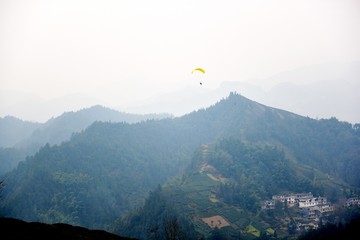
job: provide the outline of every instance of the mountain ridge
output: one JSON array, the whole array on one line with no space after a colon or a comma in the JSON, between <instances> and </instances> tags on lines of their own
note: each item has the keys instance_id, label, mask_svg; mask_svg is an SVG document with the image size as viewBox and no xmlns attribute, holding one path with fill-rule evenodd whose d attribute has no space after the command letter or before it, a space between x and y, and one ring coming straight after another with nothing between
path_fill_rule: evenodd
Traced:
<instances>
[{"instance_id":1,"label":"mountain ridge","mask_svg":"<svg viewBox=\"0 0 360 240\"><path fill-rule=\"evenodd\" d=\"M85 130L89 126L95 121L116 122L125 122L134 123L151 119L171 118L172 116L168 114L148 114L144 115L121 112L98 105L96 105L89 108L85 108L78 111L65 112L57 117L50 119L44 123L34 123L25 121L9 116L4 118L0 118L0 130L2 134L0 138L0 162L2 163L0 169L0 176L14 168L19 162L24 160L28 156L35 154L40 148L46 144L54 145L69 140L72 134Z\"/></svg>"},{"instance_id":2,"label":"mountain ridge","mask_svg":"<svg viewBox=\"0 0 360 240\"><path fill-rule=\"evenodd\" d=\"M196 109L203 108L215 103L221 98L227 96L230 91L236 91L249 98L266 105L283 109L313 118L328 118L335 117L343 121L347 121L354 124L360 122L360 116L356 110L357 104L360 100L356 91L359 87L360 67L360 60L351 62L338 62L306 66L286 71L261 79L224 79L218 86L208 87L206 80L202 87L191 85L182 89L175 89L171 92L159 94L142 100L130 100L125 103L115 102L111 103L90 97L83 94L74 94L47 100L32 96L28 93L2 90L0 94L2 101L0 101L0 110L2 114L13 115L23 119L29 119L34 120L36 115L41 116L41 122L48 120L52 116L57 116L66 111L80 109L98 104L122 111L137 113L167 112L179 116L186 114ZM209 86L214 83L209 82ZM287 93L291 91L291 96Z\"/></svg>"},{"instance_id":3,"label":"mountain ridge","mask_svg":"<svg viewBox=\"0 0 360 240\"><path fill-rule=\"evenodd\" d=\"M70 140L54 146L46 145L35 155L19 165L17 169L7 175L4 191L4 198L2 209L7 216L21 218L25 220L51 222L63 222L90 227L109 229L115 220L131 209L138 207L144 202L146 197L157 185L162 184L182 173L191 162L201 144L211 144L222 139L235 138L250 144L275 146L281 150L289 152L297 166L307 169L303 176L309 181L313 180L311 169L336 180L341 179L346 183L338 186L356 192L360 185L360 179L356 174L360 169L359 151L360 141L360 134L351 124L333 119L317 120L263 105L232 92L228 97L209 107L195 111L181 117L156 120L149 120L132 124L125 123L95 122L85 130L72 136ZM330 189L336 189L335 185L329 182Z\"/></svg>"}]
</instances>

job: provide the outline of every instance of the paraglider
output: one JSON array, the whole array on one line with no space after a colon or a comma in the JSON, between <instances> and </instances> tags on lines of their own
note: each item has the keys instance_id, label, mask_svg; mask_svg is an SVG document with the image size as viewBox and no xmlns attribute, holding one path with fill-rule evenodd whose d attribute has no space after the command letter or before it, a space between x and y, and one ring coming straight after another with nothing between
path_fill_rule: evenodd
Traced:
<instances>
[{"instance_id":1,"label":"paraglider","mask_svg":"<svg viewBox=\"0 0 360 240\"><path fill-rule=\"evenodd\" d=\"M193 74L195 71L199 71L203 73L204 75L205 71L203 68L196 68L193 70L192 71Z\"/></svg>"},{"instance_id":2,"label":"paraglider","mask_svg":"<svg viewBox=\"0 0 360 240\"><path fill-rule=\"evenodd\" d=\"M193 74L199 72L197 73L205 74L205 70L202 68L196 68L194 69L193 69L191 73ZM200 85L202 85L202 83L200 80Z\"/></svg>"}]
</instances>

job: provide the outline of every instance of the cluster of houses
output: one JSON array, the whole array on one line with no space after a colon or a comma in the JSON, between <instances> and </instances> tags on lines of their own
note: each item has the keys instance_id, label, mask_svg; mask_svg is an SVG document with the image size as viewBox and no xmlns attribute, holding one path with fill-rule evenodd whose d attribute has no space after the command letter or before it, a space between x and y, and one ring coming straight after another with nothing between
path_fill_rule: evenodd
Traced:
<instances>
[{"instance_id":1,"label":"cluster of houses","mask_svg":"<svg viewBox=\"0 0 360 240\"><path fill-rule=\"evenodd\" d=\"M348 207L355 206L360 207L360 198L350 198L345 202L344 206Z\"/></svg>"},{"instance_id":2,"label":"cluster of houses","mask_svg":"<svg viewBox=\"0 0 360 240\"><path fill-rule=\"evenodd\" d=\"M263 202L262 207L262 209L273 209L275 208L275 204L276 202L280 202L286 204L287 204L288 207L292 207L296 205L301 209L306 208L312 207L316 207L320 209L320 205L322 208L323 210L324 206L332 206L326 201L328 200L324 197L314 197L312 193L311 192L307 193L291 193L280 195L274 195L271 200L267 200Z\"/></svg>"},{"instance_id":3,"label":"cluster of houses","mask_svg":"<svg viewBox=\"0 0 360 240\"><path fill-rule=\"evenodd\" d=\"M328 215L334 212L334 205L327 201L328 200L324 197L319 196L315 198L310 191L309 193L291 193L276 195L273 196L271 200L267 200L262 202L261 208L264 210L275 209L276 204L282 203L282 206L292 207L297 206L299 215L293 219L296 221L296 230L300 231L304 230L313 229L317 229L321 223L319 222L323 220L323 217ZM360 198L349 198L344 202L343 206L348 207L355 206L360 207Z\"/></svg>"},{"instance_id":4,"label":"cluster of houses","mask_svg":"<svg viewBox=\"0 0 360 240\"><path fill-rule=\"evenodd\" d=\"M275 209L276 202L285 204L289 207L297 206L299 208L300 218L298 218L297 226L298 230L307 229L314 229L318 228L320 217L326 214L334 212L334 206L330 203L329 203L325 197L314 197L312 193L308 193L291 193L279 195L274 195L271 200L263 201L262 205L262 209L266 210L267 209Z\"/></svg>"}]
</instances>

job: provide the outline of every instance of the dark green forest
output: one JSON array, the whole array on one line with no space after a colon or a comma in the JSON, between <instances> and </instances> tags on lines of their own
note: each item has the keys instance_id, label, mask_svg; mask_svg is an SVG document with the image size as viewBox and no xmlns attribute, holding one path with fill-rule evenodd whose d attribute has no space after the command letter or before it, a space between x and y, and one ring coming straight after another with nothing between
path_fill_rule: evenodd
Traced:
<instances>
[{"instance_id":1,"label":"dark green forest","mask_svg":"<svg viewBox=\"0 0 360 240\"><path fill-rule=\"evenodd\" d=\"M219 193L220 197L224 199L225 202L238 205L242 208L255 212L260 206L258 200L263 199L271 198L272 195L285 191L298 192L313 192L318 196L320 190L311 180L301 175L301 172L296 172L296 166L286 158L284 152L275 147L267 146L262 147L254 146L248 146L240 141L232 139L226 139L218 143L215 147L215 153L209 157L208 162L214 166L221 172L224 177L232 179L232 181L228 183L220 185Z\"/></svg>"},{"instance_id":2,"label":"dark green forest","mask_svg":"<svg viewBox=\"0 0 360 240\"><path fill-rule=\"evenodd\" d=\"M291 219L294 213L281 206L273 211L265 212L260 210L261 201L283 192L311 192L317 196L324 196L334 203L340 203L343 199L359 196L360 178L360 129L355 125L339 121L335 118L317 120L262 105L232 92L228 97L209 107L176 118L154 119L131 123L121 122L95 122L85 129L72 135L71 139L55 145L45 144L36 154L27 156L14 170L3 175L4 183L0 208L1 216L48 223L65 223L95 229L103 229L125 236L143 239L168 239L175 234L178 239L217 239L220 235L224 239L253 239L256 234L250 234L250 227L259 230L258 236L282 237L291 233L276 227L284 219ZM201 219L213 215L225 216L232 225L219 229L210 229Z\"/></svg>"}]
</instances>

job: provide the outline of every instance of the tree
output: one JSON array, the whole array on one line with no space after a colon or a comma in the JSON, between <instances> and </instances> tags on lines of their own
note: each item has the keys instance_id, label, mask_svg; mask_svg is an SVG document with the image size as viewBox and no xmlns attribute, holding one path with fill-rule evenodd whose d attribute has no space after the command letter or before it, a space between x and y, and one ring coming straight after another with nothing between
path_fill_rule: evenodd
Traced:
<instances>
[{"instance_id":1,"label":"tree","mask_svg":"<svg viewBox=\"0 0 360 240\"><path fill-rule=\"evenodd\" d=\"M4 180L0 180L0 200L2 199L2 195L1 195L4 185ZM3 215L3 212L1 208L0 210L0 217L4 216ZM0 201L0 206L2 205Z\"/></svg>"},{"instance_id":2,"label":"tree","mask_svg":"<svg viewBox=\"0 0 360 240\"><path fill-rule=\"evenodd\" d=\"M262 231L261 230L260 235L257 239L258 240L269 240L269 236L265 233L267 232Z\"/></svg>"},{"instance_id":3,"label":"tree","mask_svg":"<svg viewBox=\"0 0 360 240\"><path fill-rule=\"evenodd\" d=\"M288 226L288 233L292 235L296 233L297 225L293 218L291 218L291 221Z\"/></svg>"},{"instance_id":4,"label":"tree","mask_svg":"<svg viewBox=\"0 0 360 240\"><path fill-rule=\"evenodd\" d=\"M209 239L212 240L226 240L230 238L225 232L220 229L216 228L213 231L212 229L211 235Z\"/></svg>"},{"instance_id":5,"label":"tree","mask_svg":"<svg viewBox=\"0 0 360 240\"><path fill-rule=\"evenodd\" d=\"M181 235L181 229L178 220L174 215L173 217L169 217L165 219L163 224L164 230L165 239L168 240L177 240L182 239Z\"/></svg>"},{"instance_id":6,"label":"tree","mask_svg":"<svg viewBox=\"0 0 360 240\"><path fill-rule=\"evenodd\" d=\"M0 180L0 200L2 196L1 195L2 189L3 191L4 184L4 180Z\"/></svg>"}]
</instances>

